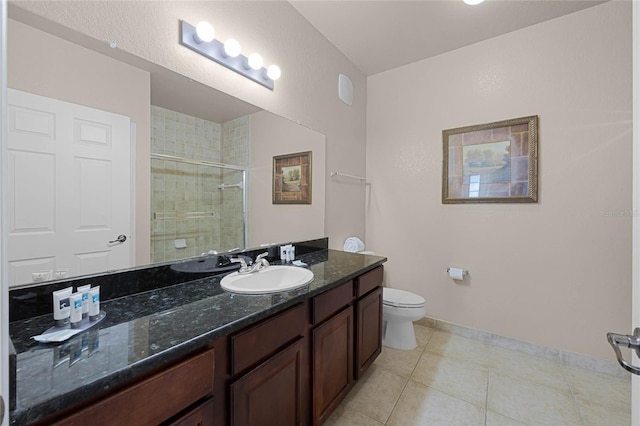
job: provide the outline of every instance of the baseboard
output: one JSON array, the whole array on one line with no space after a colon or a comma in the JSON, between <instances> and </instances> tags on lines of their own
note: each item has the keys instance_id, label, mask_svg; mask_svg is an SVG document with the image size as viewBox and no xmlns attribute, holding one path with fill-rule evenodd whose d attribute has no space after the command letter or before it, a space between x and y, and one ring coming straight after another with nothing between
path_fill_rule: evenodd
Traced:
<instances>
[{"instance_id":1,"label":"baseboard","mask_svg":"<svg viewBox=\"0 0 640 426\"><path fill-rule=\"evenodd\" d=\"M629 374L615 361L597 358L589 355L570 352L555 348L549 347L495 334L490 332L456 324L441 320L426 317L414 323L442 331L445 331L463 337L488 343L494 346L557 362L564 365L581 368L599 373L617 377L628 378Z\"/></svg>"}]
</instances>

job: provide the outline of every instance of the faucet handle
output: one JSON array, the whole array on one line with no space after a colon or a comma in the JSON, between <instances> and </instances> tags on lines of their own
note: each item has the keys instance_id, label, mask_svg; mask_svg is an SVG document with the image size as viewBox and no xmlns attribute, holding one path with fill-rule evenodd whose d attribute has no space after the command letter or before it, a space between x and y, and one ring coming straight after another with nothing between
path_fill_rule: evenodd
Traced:
<instances>
[{"instance_id":1,"label":"faucet handle","mask_svg":"<svg viewBox=\"0 0 640 426\"><path fill-rule=\"evenodd\" d=\"M260 270L270 266L270 264L266 258L268 254L270 253L266 252L257 256L254 265L258 265L256 270Z\"/></svg>"},{"instance_id":2,"label":"faucet handle","mask_svg":"<svg viewBox=\"0 0 640 426\"><path fill-rule=\"evenodd\" d=\"M249 269L245 260L241 257L236 257L238 258L231 258L230 261L234 263L240 263L241 265L240 272L244 272L248 270Z\"/></svg>"},{"instance_id":3,"label":"faucet handle","mask_svg":"<svg viewBox=\"0 0 640 426\"><path fill-rule=\"evenodd\" d=\"M261 254L256 257L255 262L257 262L257 261L266 257L269 255L268 251Z\"/></svg>"}]
</instances>

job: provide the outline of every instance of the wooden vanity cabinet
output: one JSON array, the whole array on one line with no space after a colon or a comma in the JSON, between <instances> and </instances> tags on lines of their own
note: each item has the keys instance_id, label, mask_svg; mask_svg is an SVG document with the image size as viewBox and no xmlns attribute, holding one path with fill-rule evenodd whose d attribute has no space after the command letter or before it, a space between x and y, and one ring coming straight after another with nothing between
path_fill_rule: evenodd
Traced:
<instances>
[{"instance_id":1,"label":"wooden vanity cabinet","mask_svg":"<svg viewBox=\"0 0 640 426\"><path fill-rule=\"evenodd\" d=\"M379 267L314 298L313 297L312 336L313 425L322 425L344 398L353 386L380 354L382 346L382 294L383 268Z\"/></svg>"},{"instance_id":2,"label":"wooden vanity cabinet","mask_svg":"<svg viewBox=\"0 0 640 426\"><path fill-rule=\"evenodd\" d=\"M356 380L360 378L381 352L382 346L382 288L380 287L357 301L355 308L356 340L355 367L354 372Z\"/></svg>"},{"instance_id":3,"label":"wooden vanity cabinet","mask_svg":"<svg viewBox=\"0 0 640 426\"><path fill-rule=\"evenodd\" d=\"M230 336L231 375L236 376L271 356L290 342L304 336L305 332L306 314L305 304L301 303L286 310Z\"/></svg>"},{"instance_id":4,"label":"wooden vanity cabinet","mask_svg":"<svg viewBox=\"0 0 640 426\"><path fill-rule=\"evenodd\" d=\"M355 319L356 335L355 358L356 363L354 372L356 380L360 378L381 352L382 348L382 310L383 292L382 288L383 280L383 267L380 266L358 277L355 281L355 296L357 300L355 304Z\"/></svg>"},{"instance_id":5,"label":"wooden vanity cabinet","mask_svg":"<svg viewBox=\"0 0 640 426\"><path fill-rule=\"evenodd\" d=\"M213 405L204 400L213 396L214 366L214 351L210 349L202 353L193 356L173 366L152 375L107 397L84 407L74 409L75 413L56 421L46 420L41 424L69 425L125 425L154 426L178 417L176 424L187 425L197 425L198 421L192 422L188 419L203 419L203 425L212 425L204 420L213 418Z\"/></svg>"},{"instance_id":6,"label":"wooden vanity cabinet","mask_svg":"<svg viewBox=\"0 0 640 426\"><path fill-rule=\"evenodd\" d=\"M237 426L252 425L275 425L279 426L320 425L329 417L381 351L382 325L382 266L316 296L230 336L219 339L214 345L217 352L228 354L228 361L218 357L216 384L216 424Z\"/></svg>"},{"instance_id":7,"label":"wooden vanity cabinet","mask_svg":"<svg viewBox=\"0 0 640 426\"><path fill-rule=\"evenodd\" d=\"M352 387L354 383L353 366L353 307L350 305L312 331L313 359L313 425L321 425L339 404Z\"/></svg>"},{"instance_id":8,"label":"wooden vanity cabinet","mask_svg":"<svg viewBox=\"0 0 640 426\"><path fill-rule=\"evenodd\" d=\"M230 425L281 426L297 426L305 423L303 418L309 396L308 367L306 344L307 320L307 310L306 303L301 303L229 337L228 345L230 357L228 382L228 418L220 421Z\"/></svg>"},{"instance_id":9,"label":"wooden vanity cabinet","mask_svg":"<svg viewBox=\"0 0 640 426\"><path fill-rule=\"evenodd\" d=\"M209 426L214 425L214 402L213 398L210 398L203 402L187 412L187 413L174 420L167 423L168 426Z\"/></svg>"},{"instance_id":10,"label":"wooden vanity cabinet","mask_svg":"<svg viewBox=\"0 0 640 426\"><path fill-rule=\"evenodd\" d=\"M313 389L312 396L313 424L319 425L323 423L352 387L354 382L353 367L354 356L353 285L353 281L349 281L312 299L312 324L313 328L311 332L312 374Z\"/></svg>"},{"instance_id":11,"label":"wooden vanity cabinet","mask_svg":"<svg viewBox=\"0 0 640 426\"><path fill-rule=\"evenodd\" d=\"M304 394L301 389L303 365L303 339L300 338L258 366L242 376L230 385L230 417L232 425L269 426L301 425L302 415L302 399Z\"/></svg>"},{"instance_id":12,"label":"wooden vanity cabinet","mask_svg":"<svg viewBox=\"0 0 640 426\"><path fill-rule=\"evenodd\" d=\"M243 426L247 425L278 426L321 425L331 414L381 351L382 323L382 287L383 270L382 265L356 278L301 302L231 335L220 337L203 350L168 367L154 372L104 397L96 397L65 412L44 419L38 424L73 425L98 424L200 426Z\"/></svg>"}]
</instances>

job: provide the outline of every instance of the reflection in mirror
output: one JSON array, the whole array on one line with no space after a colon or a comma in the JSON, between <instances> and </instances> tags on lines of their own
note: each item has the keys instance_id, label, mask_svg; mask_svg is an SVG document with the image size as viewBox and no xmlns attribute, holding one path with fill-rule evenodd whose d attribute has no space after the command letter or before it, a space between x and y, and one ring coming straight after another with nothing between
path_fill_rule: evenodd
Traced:
<instances>
[{"instance_id":1,"label":"reflection in mirror","mask_svg":"<svg viewBox=\"0 0 640 426\"><path fill-rule=\"evenodd\" d=\"M151 248L152 262L160 262L187 258L211 252L245 248L246 195L245 171L249 166L250 121L248 115L220 124L152 105L152 165L152 221Z\"/></svg>"},{"instance_id":2,"label":"reflection in mirror","mask_svg":"<svg viewBox=\"0 0 640 426\"><path fill-rule=\"evenodd\" d=\"M106 261L93 261L80 265L77 256L63 263L56 261L12 277L11 286L26 285L45 280L100 273L125 267L134 267L192 257L214 250L219 252L271 243L311 239L324 236L325 139L323 135L152 63L84 36L20 9L18 2L9 4L8 36L8 84L9 88L127 117L131 122L131 207L132 229L123 245L129 244L132 254L126 266L113 267ZM274 206L271 202L272 156L308 150L313 151L314 200L310 206ZM109 241L124 233L105 224ZM82 180L82 184L91 192L91 185ZM17 261L30 268L29 261ZM58 216L72 213L59 210ZM9 244L9 254L16 249Z\"/></svg>"}]
</instances>

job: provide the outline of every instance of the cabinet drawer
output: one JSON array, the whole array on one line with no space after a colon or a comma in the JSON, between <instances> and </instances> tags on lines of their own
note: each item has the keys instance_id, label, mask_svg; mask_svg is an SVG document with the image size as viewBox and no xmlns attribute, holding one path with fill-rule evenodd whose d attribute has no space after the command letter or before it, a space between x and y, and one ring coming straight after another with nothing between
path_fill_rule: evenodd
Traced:
<instances>
[{"instance_id":1,"label":"cabinet drawer","mask_svg":"<svg viewBox=\"0 0 640 426\"><path fill-rule=\"evenodd\" d=\"M210 398L180 417L180 418L170 423L169 426L210 426L214 424L214 409L213 398Z\"/></svg>"},{"instance_id":2,"label":"cabinet drawer","mask_svg":"<svg viewBox=\"0 0 640 426\"><path fill-rule=\"evenodd\" d=\"M305 320L305 314L304 303L281 313L276 315L230 338L231 352L231 373L233 376L269 356L292 340L304 334Z\"/></svg>"},{"instance_id":3,"label":"cabinet drawer","mask_svg":"<svg viewBox=\"0 0 640 426\"><path fill-rule=\"evenodd\" d=\"M196 402L202 398L213 393L214 371L214 350L209 350L174 366L92 405L61 421L56 424L65 425L112 424L117 425L156 425L168 419Z\"/></svg>"},{"instance_id":4,"label":"cabinet drawer","mask_svg":"<svg viewBox=\"0 0 640 426\"><path fill-rule=\"evenodd\" d=\"M352 302L353 298L353 281L349 281L341 285L313 298L312 303L312 324L317 324L323 321Z\"/></svg>"},{"instance_id":5,"label":"cabinet drawer","mask_svg":"<svg viewBox=\"0 0 640 426\"><path fill-rule=\"evenodd\" d=\"M356 283L356 297L360 297L366 294L377 287L382 285L383 281L383 268L384 267L380 266L375 269L368 272L358 277Z\"/></svg>"}]
</instances>

